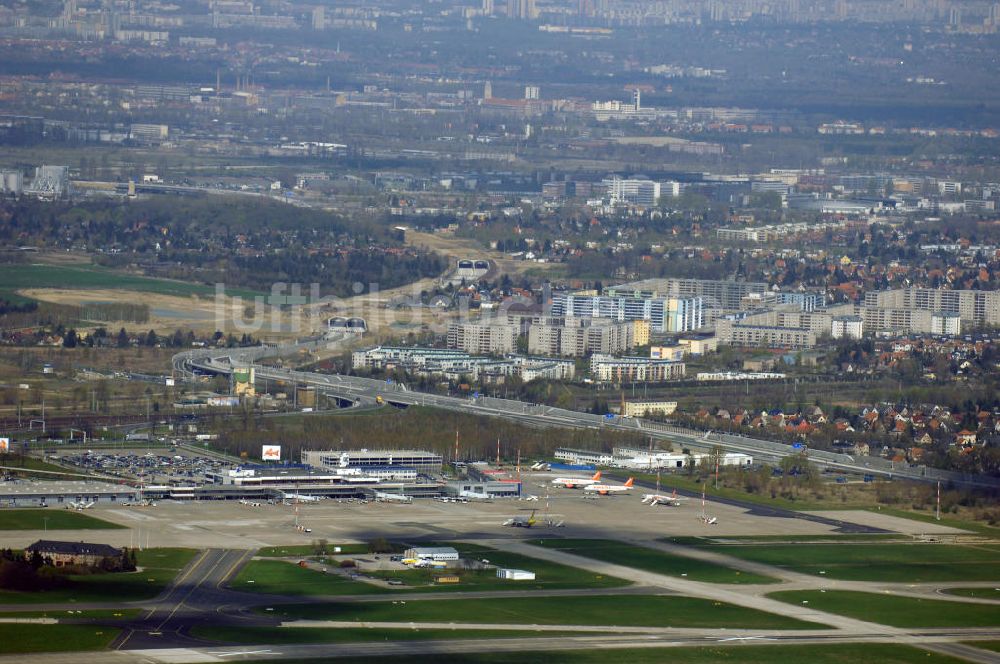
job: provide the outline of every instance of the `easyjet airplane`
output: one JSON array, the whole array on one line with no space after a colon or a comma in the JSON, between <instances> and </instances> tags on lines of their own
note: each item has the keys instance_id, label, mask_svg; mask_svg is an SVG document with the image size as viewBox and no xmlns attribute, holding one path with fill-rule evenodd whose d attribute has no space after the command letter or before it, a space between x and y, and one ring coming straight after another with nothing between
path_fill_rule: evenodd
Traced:
<instances>
[{"instance_id":1,"label":"easyjet airplane","mask_svg":"<svg viewBox=\"0 0 1000 664\"><path fill-rule=\"evenodd\" d=\"M600 481L601 475L601 471L597 471L592 478L556 478L552 480L551 484L558 485L571 489L585 487L596 484Z\"/></svg>"},{"instance_id":2,"label":"easyjet airplane","mask_svg":"<svg viewBox=\"0 0 1000 664\"><path fill-rule=\"evenodd\" d=\"M622 485L592 484L584 487L585 491L597 493L601 495L607 495L613 493L626 492L632 489L634 481L634 478L630 478Z\"/></svg>"}]
</instances>

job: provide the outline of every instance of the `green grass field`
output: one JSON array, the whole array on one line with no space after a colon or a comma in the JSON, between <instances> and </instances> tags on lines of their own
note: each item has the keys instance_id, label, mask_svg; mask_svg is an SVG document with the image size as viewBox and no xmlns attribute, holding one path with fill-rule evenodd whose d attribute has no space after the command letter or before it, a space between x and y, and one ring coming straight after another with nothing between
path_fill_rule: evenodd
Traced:
<instances>
[{"instance_id":1,"label":"green grass field","mask_svg":"<svg viewBox=\"0 0 1000 664\"><path fill-rule=\"evenodd\" d=\"M297 628L267 627L255 628L215 626L211 627L196 627L191 630L193 635L203 639L235 644L299 644L322 643L348 643L378 641L450 640L461 639L484 639L573 635L580 636L593 634L589 632L546 632L515 630L458 630L445 628L433 629L378 629L361 627L341 628Z\"/></svg>"},{"instance_id":2,"label":"green grass field","mask_svg":"<svg viewBox=\"0 0 1000 664\"><path fill-rule=\"evenodd\" d=\"M29 624L0 624L0 654L12 654L46 652L88 651L101 650L107 647L114 638L118 636L119 630L102 626L57 624L53 625Z\"/></svg>"},{"instance_id":3,"label":"green grass field","mask_svg":"<svg viewBox=\"0 0 1000 664\"><path fill-rule=\"evenodd\" d=\"M70 587L44 592L24 592L0 591L0 604L66 603L69 609L76 602L134 601L153 598L159 594L198 551L191 549L159 548L137 552L137 562L142 571L130 573L81 575L69 577L73 583Z\"/></svg>"},{"instance_id":4,"label":"green grass field","mask_svg":"<svg viewBox=\"0 0 1000 664\"><path fill-rule=\"evenodd\" d=\"M571 597L522 597L428 601L411 600L404 602L381 601L280 606L268 614L293 619L379 621L461 622L472 623L573 625L623 625L657 627L723 627L757 629L823 629L823 626L768 613L703 599L675 596L606 595Z\"/></svg>"},{"instance_id":5,"label":"green grass field","mask_svg":"<svg viewBox=\"0 0 1000 664\"><path fill-rule=\"evenodd\" d=\"M53 464L47 462L32 456L24 456L17 454L4 454L0 456L0 465L22 469L26 472L32 470L39 470L53 472L78 473L82 471L75 471ZM8 472L18 472L16 469Z\"/></svg>"},{"instance_id":6,"label":"green grass field","mask_svg":"<svg viewBox=\"0 0 1000 664\"><path fill-rule=\"evenodd\" d=\"M300 596L325 595L383 594L393 591L389 589L349 579L337 573L324 573L313 569L301 568L294 564L278 560L253 560L242 568L238 575L228 584L232 589L247 592Z\"/></svg>"},{"instance_id":7,"label":"green grass field","mask_svg":"<svg viewBox=\"0 0 1000 664\"><path fill-rule=\"evenodd\" d=\"M952 588L944 590L946 594L981 599L1000 600L1000 587L995 587L991 588Z\"/></svg>"},{"instance_id":8,"label":"green grass field","mask_svg":"<svg viewBox=\"0 0 1000 664\"><path fill-rule=\"evenodd\" d=\"M531 540L533 544L595 559L637 568L656 573L673 576L683 576L691 580L714 583L764 584L777 582L776 579L749 572L744 572L693 558L675 555L651 549L609 540L562 539Z\"/></svg>"},{"instance_id":9,"label":"green grass field","mask_svg":"<svg viewBox=\"0 0 1000 664\"><path fill-rule=\"evenodd\" d=\"M629 581L591 573L575 568L476 545L454 543L463 558L488 559L492 565L535 571L535 581L510 582L497 578L495 569L474 570L450 569L444 572L427 569L407 569L396 571L372 571L364 574L387 580L392 579L402 581L404 585L387 588L348 579L333 571L327 573L302 568L285 561L255 560L245 566L231 584L231 588L252 592L306 596L315 595L376 594L408 592L442 592L498 590L549 590L579 588L612 588L630 585ZM457 576L462 580L456 584L436 584L435 578L442 575ZM287 550L291 547L273 547L276 553ZM332 560L328 567L333 568L337 563Z\"/></svg>"},{"instance_id":10,"label":"green grass field","mask_svg":"<svg viewBox=\"0 0 1000 664\"><path fill-rule=\"evenodd\" d=\"M137 617L142 609L128 609L116 608L114 609L95 609L81 610L65 609L40 611L36 610L32 611L0 612L0 617L7 618L51 618L63 621L71 621L81 619L123 619Z\"/></svg>"},{"instance_id":11,"label":"green grass field","mask_svg":"<svg viewBox=\"0 0 1000 664\"><path fill-rule=\"evenodd\" d=\"M846 580L894 582L898 583L984 581L1000 580L1000 552L994 547L915 543L877 543L865 544L856 542L849 544L806 544L716 545L702 547L742 559L768 564L798 572Z\"/></svg>"},{"instance_id":12,"label":"green grass field","mask_svg":"<svg viewBox=\"0 0 1000 664\"><path fill-rule=\"evenodd\" d=\"M529 662L544 662L548 664L606 664L610 662L626 662L630 664L714 664L718 663L751 664L854 664L861 662L877 662L881 664L958 664L961 660L907 646L883 644L831 644L812 646L783 645L718 647L714 646L649 649L614 649L504 653L489 653L454 655L411 655L404 657L380 657L379 662L415 664L507 664L512 661ZM349 658L335 660L340 664L369 664L370 659ZM291 660L284 660L285 664L299 664Z\"/></svg>"},{"instance_id":13,"label":"green grass field","mask_svg":"<svg viewBox=\"0 0 1000 664\"><path fill-rule=\"evenodd\" d=\"M868 510L912 520L946 526L978 533L990 537L996 538L1000 537L1000 527L990 525L986 523L957 518L945 515L941 519L937 519L933 511L922 511L906 510L884 506L880 506L877 510L873 509Z\"/></svg>"},{"instance_id":14,"label":"green grass field","mask_svg":"<svg viewBox=\"0 0 1000 664\"><path fill-rule=\"evenodd\" d=\"M995 606L889 595L848 591L811 591L785 591L768 594L770 598L793 604L807 602L810 608L896 627L983 627L1000 626L1000 606Z\"/></svg>"},{"instance_id":15,"label":"green grass field","mask_svg":"<svg viewBox=\"0 0 1000 664\"><path fill-rule=\"evenodd\" d=\"M427 590L441 591L470 590L549 590L583 588L613 588L631 585L629 581L609 576L594 574L581 569L518 554L506 552L478 545L466 543L444 542L439 545L456 547L463 559L488 560L491 566L530 570L536 574L536 580L514 582L498 579L494 567L481 570L447 570L448 575L458 575L461 579L460 584L434 585L434 578L441 573L423 569L377 574L381 578L397 578L409 586L423 586Z\"/></svg>"},{"instance_id":16,"label":"green grass field","mask_svg":"<svg viewBox=\"0 0 1000 664\"><path fill-rule=\"evenodd\" d=\"M265 547L258 550L255 555L259 557L309 557L316 556L316 548L312 545L286 545L284 546ZM333 548L338 545L341 549L341 554L354 555L368 554L368 545L355 543L349 544L336 544L332 543L327 545L327 550L329 554L333 555Z\"/></svg>"},{"instance_id":17,"label":"green grass field","mask_svg":"<svg viewBox=\"0 0 1000 664\"><path fill-rule=\"evenodd\" d=\"M69 510L32 508L30 509L0 509L0 530L82 530L105 529L121 529L125 527L80 512Z\"/></svg>"},{"instance_id":18,"label":"green grass field","mask_svg":"<svg viewBox=\"0 0 1000 664\"><path fill-rule=\"evenodd\" d=\"M96 266L83 267L42 264L2 264L0 268L0 290L12 293L18 289L39 288L111 289L146 292L164 295L214 297L215 291L214 286L140 276ZM227 295L254 295L250 290L227 288Z\"/></svg>"},{"instance_id":19,"label":"green grass field","mask_svg":"<svg viewBox=\"0 0 1000 664\"><path fill-rule=\"evenodd\" d=\"M967 642L966 645L982 649L1000 653L1000 641L974 641L970 642Z\"/></svg>"},{"instance_id":20,"label":"green grass field","mask_svg":"<svg viewBox=\"0 0 1000 664\"><path fill-rule=\"evenodd\" d=\"M689 546L709 546L718 544L797 543L861 543L898 541L903 542L912 542L911 538L903 535L893 534L827 534L823 535L773 535L708 537L694 536L676 536L659 539L664 542Z\"/></svg>"}]
</instances>

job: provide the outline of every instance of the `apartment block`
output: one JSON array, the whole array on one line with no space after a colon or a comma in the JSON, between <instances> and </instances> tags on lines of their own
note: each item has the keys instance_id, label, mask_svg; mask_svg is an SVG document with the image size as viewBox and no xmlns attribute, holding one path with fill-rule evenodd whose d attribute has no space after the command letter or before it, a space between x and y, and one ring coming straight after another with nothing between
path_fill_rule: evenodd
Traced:
<instances>
[{"instance_id":1,"label":"apartment block","mask_svg":"<svg viewBox=\"0 0 1000 664\"><path fill-rule=\"evenodd\" d=\"M557 317L592 318L605 318L617 321L647 321L651 331L662 333L667 332L688 332L704 327L705 321L704 307L701 298L667 298L651 296L599 295L554 293L551 314Z\"/></svg>"},{"instance_id":2,"label":"apartment block","mask_svg":"<svg viewBox=\"0 0 1000 664\"><path fill-rule=\"evenodd\" d=\"M1000 325L1000 291L925 289L927 288L907 288L867 293L864 302L865 307L874 307L892 309L909 309L933 312L956 313L960 316L962 323L968 325Z\"/></svg>"},{"instance_id":3,"label":"apartment block","mask_svg":"<svg viewBox=\"0 0 1000 664\"><path fill-rule=\"evenodd\" d=\"M528 353L535 354L580 357L594 352L612 354L625 352L635 347L636 343L635 327L632 322L619 323L609 319L593 318L554 318L540 320L531 324L528 333Z\"/></svg>"},{"instance_id":4,"label":"apartment block","mask_svg":"<svg viewBox=\"0 0 1000 664\"><path fill-rule=\"evenodd\" d=\"M449 327L447 337L448 348L459 349L472 354L486 354L501 355L515 352L517 339L520 333L520 326L512 323L495 321L485 322L477 323L452 323Z\"/></svg>"},{"instance_id":5,"label":"apartment block","mask_svg":"<svg viewBox=\"0 0 1000 664\"><path fill-rule=\"evenodd\" d=\"M742 299L751 293L760 293L770 290L765 282L748 282L721 280L678 279L650 279L606 288L603 295L610 296L641 298L679 298L684 299L701 298L703 308L713 307L731 311L739 310Z\"/></svg>"},{"instance_id":6,"label":"apartment block","mask_svg":"<svg viewBox=\"0 0 1000 664\"><path fill-rule=\"evenodd\" d=\"M625 357L619 358L600 354L596 354L591 357L590 367L592 376L596 381L621 383L626 382L661 382L680 379L685 376L686 368L684 362L671 360L657 360L649 358L635 357Z\"/></svg>"}]
</instances>

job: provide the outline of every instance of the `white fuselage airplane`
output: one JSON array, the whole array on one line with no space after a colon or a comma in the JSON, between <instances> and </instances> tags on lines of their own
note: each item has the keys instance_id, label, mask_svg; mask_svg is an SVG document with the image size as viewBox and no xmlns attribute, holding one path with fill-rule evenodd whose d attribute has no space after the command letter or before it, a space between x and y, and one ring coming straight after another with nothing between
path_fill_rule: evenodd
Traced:
<instances>
[{"instance_id":1,"label":"white fuselage airplane","mask_svg":"<svg viewBox=\"0 0 1000 664\"><path fill-rule=\"evenodd\" d=\"M375 497L376 501L385 502L394 502L408 504L412 504L412 497L401 494L381 492L375 492Z\"/></svg>"},{"instance_id":2,"label":"white fuselage airplane","mask_svg":"<svg viewBox=\"0 0 1000 664\"><path fill-rule=\"evenodd\" d=\"M583 488L585 491L602 495L607 495L614 493L626 492L632 489L634 481L634 478L630 477L624 485L591 484Z\"/></svg>"},{"instance_id":3,"label":"white fuselage airplane","mask_svg":"<svg viewBox=\"0 0 1000 664\"><path fill-rule=\"evenodd\" d=\"M290 502L294 502L309 503L318 502L323 499L323 497L289 493L283 493L283 500Z\"/></svg>"},{"instance_id":4,"label":"white fuselage airplane","mask_svg":"<svg viewBox=\"0 0 1000 664\"><path fill-rule=\"evenodd\" d=\"M581 488L596 484L600 481L601 475L601 471L597 471L591 478L556 478L552 480L551 484L571 489L576 488Z\"/></svg>"},{"instance_id":5,"label":"white fuselage airplane","mask_svg":"<svg viewBox=\"0 0 1000 664\"><path fill-rule=\"evenodd\" d=\"M659 505L680 506L681 503L687 499L686 497L678 496L675 489L672 494L668 495L658 494L646 494L643 496L642 503L652 506Z\"/></svg>"}]
</instances>

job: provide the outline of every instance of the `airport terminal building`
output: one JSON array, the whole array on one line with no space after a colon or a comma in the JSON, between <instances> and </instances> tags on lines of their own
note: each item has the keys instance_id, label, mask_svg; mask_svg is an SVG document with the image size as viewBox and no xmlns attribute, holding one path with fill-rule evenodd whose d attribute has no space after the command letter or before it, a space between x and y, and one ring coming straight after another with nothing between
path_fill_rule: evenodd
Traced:
<instances>
[{"instance_id":1,"label":"airport terminal building","mask_svg":"<svg viewBox=\"0 0 1000 664\"><path fill-rule=\"evenodd\" d=\"M362 450L330 450L326 451L310 450L302 452L302 462L314 467L330 469L343 468L357 468L362 470L377 469L384 474L387 468L398 467L412 469L418 473L433 474L441 474L444 460L441 455L432 452L419 450Z\"/></svg>"}]
</instances>

